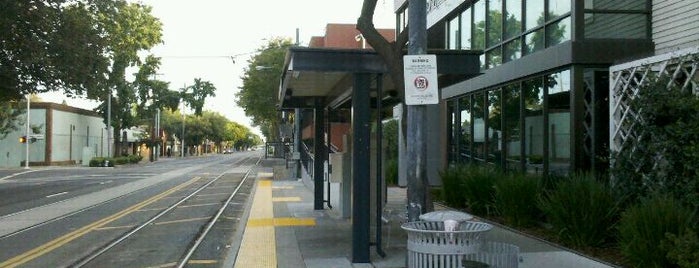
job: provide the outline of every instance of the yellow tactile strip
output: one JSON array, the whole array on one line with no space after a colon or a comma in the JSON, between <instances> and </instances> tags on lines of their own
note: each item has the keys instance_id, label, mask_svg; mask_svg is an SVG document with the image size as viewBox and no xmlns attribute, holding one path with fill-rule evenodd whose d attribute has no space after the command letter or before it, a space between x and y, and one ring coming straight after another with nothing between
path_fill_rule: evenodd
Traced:
<instances>
[{"instance_id":1,"label":"yellow tactile strip","mask_svg":"<svg viewBox=\"0 0 699 268\"><path fill-rule=\"evenodd\" d=\"M241 245L235 265L237 267L269 267L273 268L277 267L275 237L274 225L265 225L253 226L249 223L256 221L273 218L272 191L272 181L268 180L260 180L258 184L254 197L247 224L242 238Z\"/></svg>"},{"instance_id":2,"label":"yellow tactile strip","mask_svg":"<svg viewBox=\"0 0 699 268\"><path fill-rule=\"evenodd\" d=\"M315 218L274 218L273 211L273 202L289 202L300 201L299 197L292 197L272 198L272 180L259 180L254 196L252 205L237 257L235 267L244 267L277 268L275 230L275 226L315 226Z\"/></svg>"}]
</instances>

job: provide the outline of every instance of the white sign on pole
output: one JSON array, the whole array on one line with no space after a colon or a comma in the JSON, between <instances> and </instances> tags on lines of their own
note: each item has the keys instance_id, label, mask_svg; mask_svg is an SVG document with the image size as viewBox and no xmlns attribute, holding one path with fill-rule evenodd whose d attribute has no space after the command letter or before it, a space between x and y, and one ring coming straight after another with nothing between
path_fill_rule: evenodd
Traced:
<instances>
[{"instance_id":1,"label":"white sign on pole","mask_svg":"<svg viewBox=\"0 0 699 268\"><path fill-rule=\"evenodd\" d=\"M405 99L406 105L414 105L439 104L437 69L437 64L436 55L405 55L404 58Z\"/></svg>"}]
</instances>

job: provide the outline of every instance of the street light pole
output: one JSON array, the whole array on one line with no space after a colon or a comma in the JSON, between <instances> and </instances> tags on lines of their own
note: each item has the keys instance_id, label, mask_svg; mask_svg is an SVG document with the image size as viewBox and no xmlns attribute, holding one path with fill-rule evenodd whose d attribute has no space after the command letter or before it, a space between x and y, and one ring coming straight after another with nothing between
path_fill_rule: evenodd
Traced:
<instances>
[{"instance_id":1,"label":"street light pole","mask_svg":"<svg viewBox=\"0 0 699 268\"><path fill-rule=\"evenodd\" d=\"M185 147L185 143L184 139L185 131L185 117L184 104L183 102L182 117L182 127L181 146L181 157L184 157L185 151L184 153Z\"/></svg>"},{"instance_id":2,"label":"street light pole","mask_svg":"<svg viewBox=\"0 0 699 268\"><path fill-rule=\"evenodd\" d=\"M26 121L25 138L29 139L30 123L30 104L31 100L30 98L30 94L27 94L26 99L27 97L27 110L26 114L27 114ZM25 169L29 169L29 145L30 143L28 139L27 141L26 139L25 144Z\"/></svg>"},{"instance_id":3,"label":"street light pole","mask_svg":"<svg viewBox=\"0 0 699 268\"><path fill-rule=\"evenodd\" d=\"M107 152L107 156L111 158L111 141L112 137L111 124L111 95L112 93L110 89L109 92L107 102Z\"/></svg>"}]
</instances>

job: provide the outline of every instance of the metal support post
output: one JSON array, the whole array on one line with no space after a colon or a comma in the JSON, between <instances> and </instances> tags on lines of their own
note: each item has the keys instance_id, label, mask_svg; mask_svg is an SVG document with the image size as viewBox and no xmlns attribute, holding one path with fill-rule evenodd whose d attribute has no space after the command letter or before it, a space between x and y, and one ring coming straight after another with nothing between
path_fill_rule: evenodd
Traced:
<instances>
[{"instance_id":1,"label":"metal support post","mask_svg":"<svg viewBox=\"0 0 699 268\"><path fill-rule=\"evenodd\" d=\"M426 207L427 200L426 143L425 138L426 130L425 126L427 109L425 105L409 105L407 108L407 168L407 197L408 201L407 208L409 221L417 221L420 215ZM426 0L411 0L408 7L409 11L408 18L409 24L409 37L408 54L415 55L426 54L427 43L426 26Z\"/></svg>"},{"instance_id":2,"label":"metal support post","mask_svg":"<svg viewBox=\"0 0 699 268\"><path fill-rule=\"evenodd\" d=\"M371 124L370 119L371 115L369 87L370 87L370 74L358 74L354 73L354 84L352 96L352 152L352 223L352 263L366 263L370 262L370 194L371 187L370 175L370 132Z\"/></svg>"}]
</instances>

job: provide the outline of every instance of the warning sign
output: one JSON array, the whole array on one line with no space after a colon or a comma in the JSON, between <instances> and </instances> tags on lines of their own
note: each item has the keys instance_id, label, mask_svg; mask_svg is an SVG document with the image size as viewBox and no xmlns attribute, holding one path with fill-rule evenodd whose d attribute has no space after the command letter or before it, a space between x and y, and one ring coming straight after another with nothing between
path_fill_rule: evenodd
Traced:
<instances>
[{"instance_id":1,"label":"warning sign","mask_svg":"<svg viewBox=\"0 0 699 268\"><path fill-rule=\"evenodd\" d=\"M405 99L406 105L416 105L439 104L437 73L437 64L436 55L405 55L404 58Z\"/></svg>"}]
</instances>

